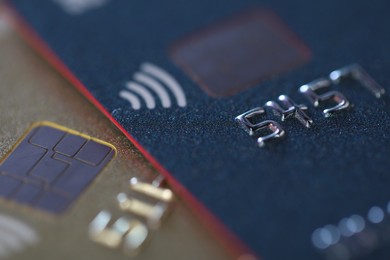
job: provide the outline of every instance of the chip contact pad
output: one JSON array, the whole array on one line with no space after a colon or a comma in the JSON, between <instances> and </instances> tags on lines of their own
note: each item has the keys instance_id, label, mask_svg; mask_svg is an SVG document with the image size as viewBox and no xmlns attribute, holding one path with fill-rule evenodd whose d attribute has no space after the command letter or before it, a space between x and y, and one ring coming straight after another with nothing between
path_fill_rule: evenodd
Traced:
<instances>
[{"instance_id":1,"label":"chip contact pad","mask_svg":"<svg viewBox=\"0 0 390 260\"><path fill-rule=\"evenodd\" d=\"M35 208L39 208L52 213L62 213L82 192L95 178L99 173L115 155L115 149L112 145L76 132L49 122L44 122L34 125L28 132L19 142L3 161L0 166L0 197Z\"/></svg>"}]
</instances>

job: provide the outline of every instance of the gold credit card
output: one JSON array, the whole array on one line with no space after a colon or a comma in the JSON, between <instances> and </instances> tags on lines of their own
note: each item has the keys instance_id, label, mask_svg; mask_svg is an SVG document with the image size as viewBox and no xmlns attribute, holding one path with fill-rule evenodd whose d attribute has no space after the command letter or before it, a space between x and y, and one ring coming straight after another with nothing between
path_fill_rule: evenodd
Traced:
<instances>
[{"instance_id":1,"label":"gold credit card","mask_svg":"<svg viewBox=\"0 0 390 260\"><path fill-rule=\"evenodd\" d=\"M197 222L177 197L165 186L163 179L124 136L96 109L34 53L21 42L4 20L2 11L0 21L0 189L0 258L21 259L120 259L124 258L145 259L229 259L228 255L212 238L206 229Z\"/></svg>"}]
</instances>

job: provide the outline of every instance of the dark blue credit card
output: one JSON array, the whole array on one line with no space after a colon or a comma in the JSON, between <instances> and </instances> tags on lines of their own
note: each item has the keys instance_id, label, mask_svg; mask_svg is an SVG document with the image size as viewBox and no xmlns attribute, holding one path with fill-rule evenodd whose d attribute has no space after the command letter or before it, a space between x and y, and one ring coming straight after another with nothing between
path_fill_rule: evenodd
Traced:
<instances>
[{"instance_id":1,"label":"dark blue credit card","mask_svg":"<svg viewBox=\"0 0 390 260\"><path fill-rule=\"evenodd\" d=\"M208 225L215 231L227 230L250 248L250 252L230 241L229 248L236 246L235 255L250 260L250 254L267 259L315 259L390 258L390 246L390 120L390 51L390 2L385 0L372 1L344 0L311 1L199 0L195 1L61 0L32 1L10 0L10 4L27 25L21 29L39 50L119 127L123 130L144 153L169 179L191 206L198 206L195 211L209 220L215 217L223 224Z\"/></svg>"}]
</instances>

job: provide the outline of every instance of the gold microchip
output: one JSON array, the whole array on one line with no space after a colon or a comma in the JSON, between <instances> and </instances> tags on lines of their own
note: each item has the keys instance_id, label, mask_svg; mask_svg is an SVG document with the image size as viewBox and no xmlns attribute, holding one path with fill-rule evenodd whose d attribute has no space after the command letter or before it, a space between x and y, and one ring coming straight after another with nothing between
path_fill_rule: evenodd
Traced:
<instances>
[{"instance_id":1,"label":"gold microchip","mask_svg":"<svg viewBox=\"0 0 390 260\"><path fill-rule=\"evenodd\" d=\"M0 196L6 199L38 208L54 213L61 213L71 204L94 179L105 166L109 163L116 153L115 147L107 143L50 122L42 122L34 125L7 156L0 166Z\"/></svg>"}]
</instances>

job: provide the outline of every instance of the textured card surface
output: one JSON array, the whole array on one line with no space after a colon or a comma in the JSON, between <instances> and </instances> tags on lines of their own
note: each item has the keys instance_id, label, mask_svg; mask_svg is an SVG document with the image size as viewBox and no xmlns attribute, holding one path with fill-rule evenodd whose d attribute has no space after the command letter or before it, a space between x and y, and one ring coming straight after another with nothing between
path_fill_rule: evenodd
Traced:
<instances>
[{"instance_id":1,"label":"textured card surface","mask_svg":"<svg viewBox=\"0 0 390 260\"><path fill-rule=\"evenodd\" d=\"M388 130L390 123L389 79L390 63L389 44L390 5L388 1L250 1L128 1L124 0L100 1L40 1L39 5L31 1L11 0L10 4L30 28L24 27L25 36L75 85L125 132L162 173L170 177L171 182L190 204L203 205L256 254L267 259L314 259L322 257L344 259L372 254L385 255L389 239L376 229L376 225L388 225L386 206L389 199L390 136ZM197 208L201 215L207 213Z\"/></svg>"}]
</instances>

